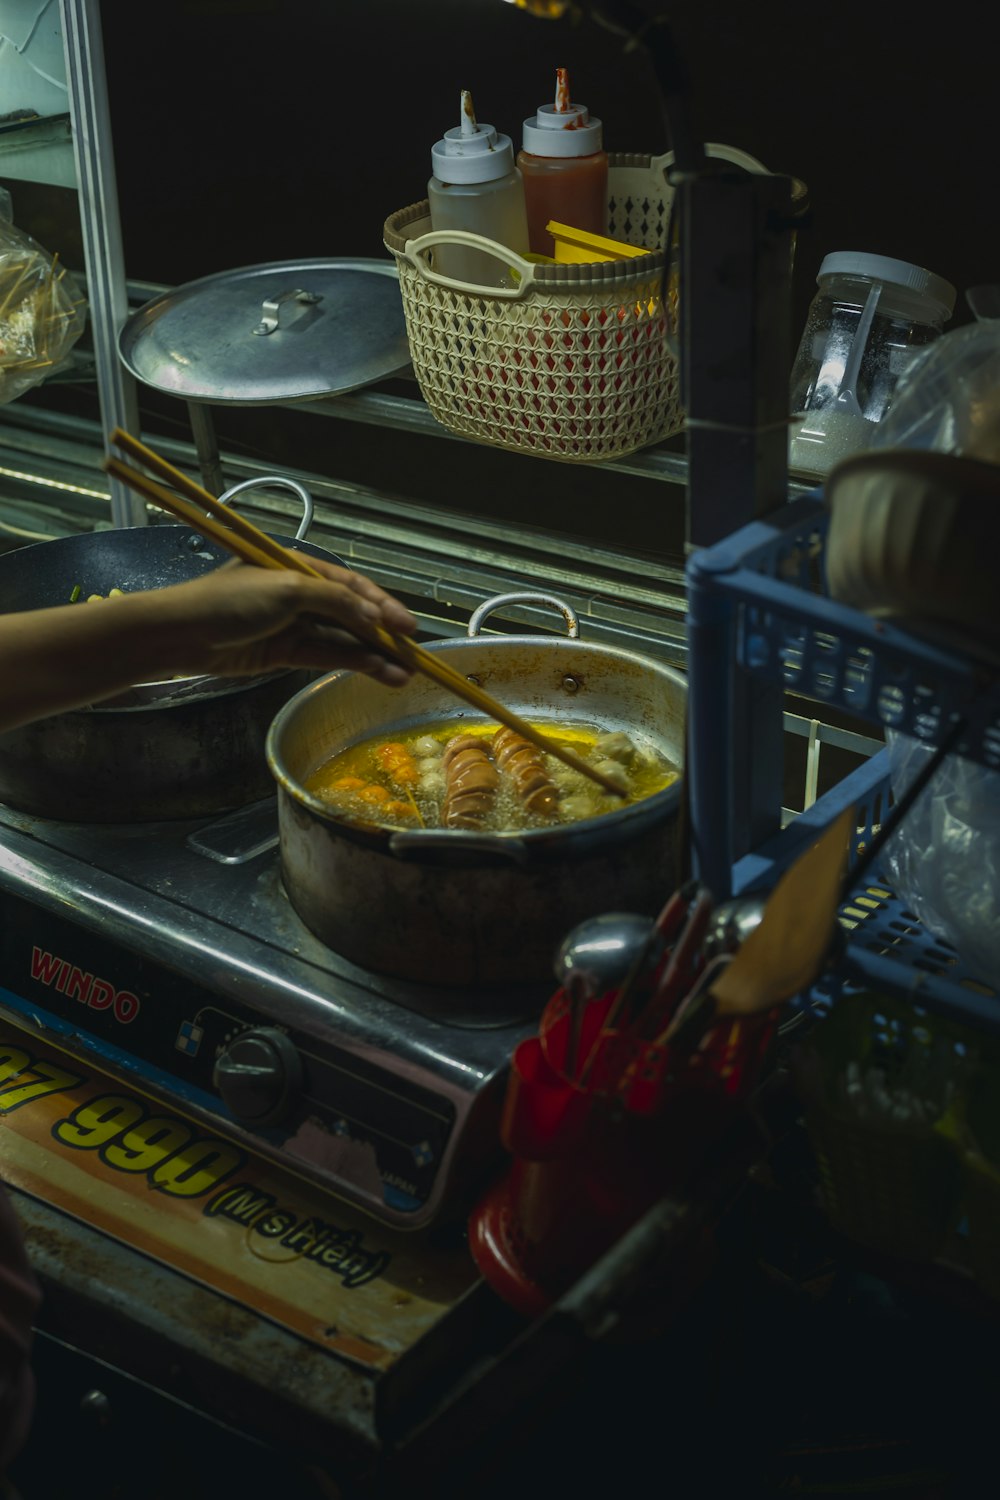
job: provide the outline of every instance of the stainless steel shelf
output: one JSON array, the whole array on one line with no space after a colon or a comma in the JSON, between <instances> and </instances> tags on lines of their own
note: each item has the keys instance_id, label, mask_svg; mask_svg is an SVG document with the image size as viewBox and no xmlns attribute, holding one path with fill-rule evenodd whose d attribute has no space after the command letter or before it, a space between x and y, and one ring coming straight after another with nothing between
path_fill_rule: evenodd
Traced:
<instances>
[{"instance_id":1,"label":"stainless steel shelf","mask_svg":"<svg viewBox=\"0 0 1000 1500\"><path fill-rule=\"evenodd\" d=\"M473 529L463 514L412 500L379 487L346 482L282 462L280 471L305 483L317 504L312 536L385 587L406 597L431 631L460 632L470 612L490 596L517 591L557 594L577 612L586 638L636 648L681 667L686 663L684 569L680 562L477 515ZM102 469L103 435L97 422L21 402L0 413L0 544L32 539L22 533L54 536L111 525L109 486ZM429 412L412 375L387 382L391 389L369 388L333 398L286 405L312 416L461 445L490 461L490 450L446 431ZM666 444L603 464L586 466L609 474L662 482L666 504L683 504L687 475L687 457ZM261 490L252 495L247 513L272 529L294 530L298 518L288 494ZM540 605L515 605L493 618L496 628L553 629L552 610ZM199 456L193 430L190 441L156 437L156 447L193 477L199 477ZM228 451L220 455L227 483L275 472L275 466ZM155 284L129 282L129 307L139 307L165 290ZM790 494L805 493L811 486L792 480ZM74 374L86 382L85 363Z\"/></svg>"},{"instance_id":2,"label":"stainless steel shelf","mask_svg":"<svg viewBox=\"0 0 1000 1500\"><path fill-rule=\"evenodd\" d=\"M413 378L413 396L388 395L375 391L358 391L338 397L300 404L299 408L323 416L334 417L421 435L439 437L448 442L479 446L450 432L436 420L424 402ZM624 457L589 466L605 472L660 479L680 485L686 484L686 460L683 454L672 451L664 446L655 446Z\"/></svg>"}]
</instances>

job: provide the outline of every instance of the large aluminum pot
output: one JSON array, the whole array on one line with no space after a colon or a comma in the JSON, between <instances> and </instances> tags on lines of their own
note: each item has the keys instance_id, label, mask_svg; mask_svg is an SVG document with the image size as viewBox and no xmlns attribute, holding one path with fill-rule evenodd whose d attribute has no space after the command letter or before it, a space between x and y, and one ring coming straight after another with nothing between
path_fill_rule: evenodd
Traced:
<instances>
[{"instance_id":1,"label":"large aluminum pot","mask_svg":"<svg viewBox=\"0 0 1000 1500\"><path fill-rule=\"evenodd\" d=\"M0 801L21 811L57 820L106 823L201 817L243 806L274 792L263 751L268 727L282 703L317 677L317 673L281 671L250 678L201 677L141 684L110 701L50 717L0 735ZM0 612L16 612L69 603L74 589L106 595L114 586L132 592L188 581L222 564L230 556L184 525L154 525L81 534L34 544L0 556ZM277 475L246 480L219 497L226 503L249 488L279 486L293 490L305 508L295 538L275 537L284 544L331 562L341 562L332 553L305 540L314 512L310 493L294 479ZM80 601L76 608L101 608Z\"/></svg>"},{"instance_id":2,"label":"large aluminum pot","mask_svg":"<svg viewBox=\"0 0 1000 1500\"><path fill-rule=\"evenodd\" d=\"M365 969L418 982L477 987L544 983L551 978L555 950L567 931L586 917L614 909L654 915L678 880L675 844L681 783L620 810L563 827L488 835L456 830L397 830L351 821L305 790L302 782L333 753L376 734L386 736L444 719L482 720L480 715L427 677L415 676L402 690L387 689L358 674L339 673L316 682L290 699L273 721L265 750L278 790L281 868L287 894L303 922L322 942ZM573 611L548 595L504 595L483 605L470 620L469 638L436 642L429 647L511 709L530 719L563 719L625 732L683 764L686 683L682 673L631 651L581 642ZM521 599L555 604L570 626L566 637L477 635L485 615L503 603Z\"/></svg>"}]
</instances>

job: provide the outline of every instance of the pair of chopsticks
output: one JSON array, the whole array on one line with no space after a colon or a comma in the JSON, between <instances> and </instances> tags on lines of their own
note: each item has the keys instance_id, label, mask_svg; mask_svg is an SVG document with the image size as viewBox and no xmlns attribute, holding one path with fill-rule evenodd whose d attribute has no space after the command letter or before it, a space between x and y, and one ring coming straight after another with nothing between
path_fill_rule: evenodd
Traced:
<instances>
[{"instance_id":1,"label":"pair of chopsticks","mask_svg":"<svg viewBox=\"0 0 1000 1500\"><path fill-rule=\"evenodd\" d=\"M103 463L106 472L248 564L274 569L290 569L319 578L325 577L302 554L287 548L218 500L122 428L114 428L109 440L177 490L178 495L112 455ZM474 707L617 796L624 796L620 788L609 778L566 747L555 743L446 663L407 636L391 632L381 626L372 626L368 635L360 638L428 677Z\"/></svg>"}]
</instances>

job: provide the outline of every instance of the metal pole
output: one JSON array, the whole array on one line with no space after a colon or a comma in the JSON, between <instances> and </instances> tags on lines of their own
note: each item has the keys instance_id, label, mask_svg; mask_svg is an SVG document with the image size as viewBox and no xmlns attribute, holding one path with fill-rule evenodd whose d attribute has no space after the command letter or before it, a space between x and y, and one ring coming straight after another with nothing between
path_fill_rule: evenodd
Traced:
<instances>
[{"instance_id":1,"label":"metal pole","mask_svg":"<svg viewBox=\"0 0 1000 1500\"><path fill-rule=\"evenodd\" d=\"M209 408L194 402L187 402L187 409L199 463L203 485L212 496L220 496L226 488L214 425Z\"/></svg>"},{"instance_id":2,"label":"metal pole","mask_svg":"<svg viewBox=\"0 0 1000 1500\"><path fill-rule=\"evenodd\" d=\"M101 415L105 435L117 426L138 437L140 430L135 383L118 358L117 337L128 311L100 16L98 0L60 0L60 8L87 282L90 321L95 357ZM145 525L148 517L144 502L116 480L110 480L111 518L115 527Z\"/></svg>"},{"instance_id":3,"label":"metal pole","mask_svg":"<svg viewBox=\"0 0 1000 1500\"><path fill-rule=\"evenodd\" d=\"M688 491L688 552L714 545L734 531L784 505L788 497L788 374L790 367L790 297L793 238L792 179L765 173L738 173L724 167L681 178L682 397L687 415ZM783 688L740 671L730 680L730 778L730 861L762 843L779 830L784 774ZM691 677L701 669L690 653Z\"/></svg>"},{"instance_id":4,"label":"metal pole","mask_svg":"<svg viewBox=\"0 0 1000 1500\"><path fill-rule=\"evenodd\" d=\"M682 397L686 413L688 464L688 547L710 546L733 531L788 502L788 379L791 363L791 282L793 235L792 179L767 173L745 173L724 165L682 180L677 184L681 199Z\"/></svg>"}]
</instances>

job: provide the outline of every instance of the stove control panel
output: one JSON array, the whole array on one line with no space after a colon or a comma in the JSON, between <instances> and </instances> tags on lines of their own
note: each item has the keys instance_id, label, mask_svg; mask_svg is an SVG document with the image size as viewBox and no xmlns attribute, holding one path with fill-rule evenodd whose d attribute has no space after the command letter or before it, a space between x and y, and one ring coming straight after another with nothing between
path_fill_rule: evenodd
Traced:
<instances>
[{"instance_id":1,"label":"stove control panel","mask_svg":"<svg viewBox=\"0 0 1000 1500\"><path fill-rule=\"evenodd\" d=\"M455 1150L455 1099L408 1076L388 1052L369 1046L363 1055L323 1033L321 1041L305 1030L279 1024L255 1006L201 984L103 938L99 930L55 915L6 890L0 892L0 1008L16 1021L51 1031L69 1052L93 1059L211 1124L213 1128L317 1180L389 1223L418 1228L436 1214Z\"/></svg>"}]
</instances>

